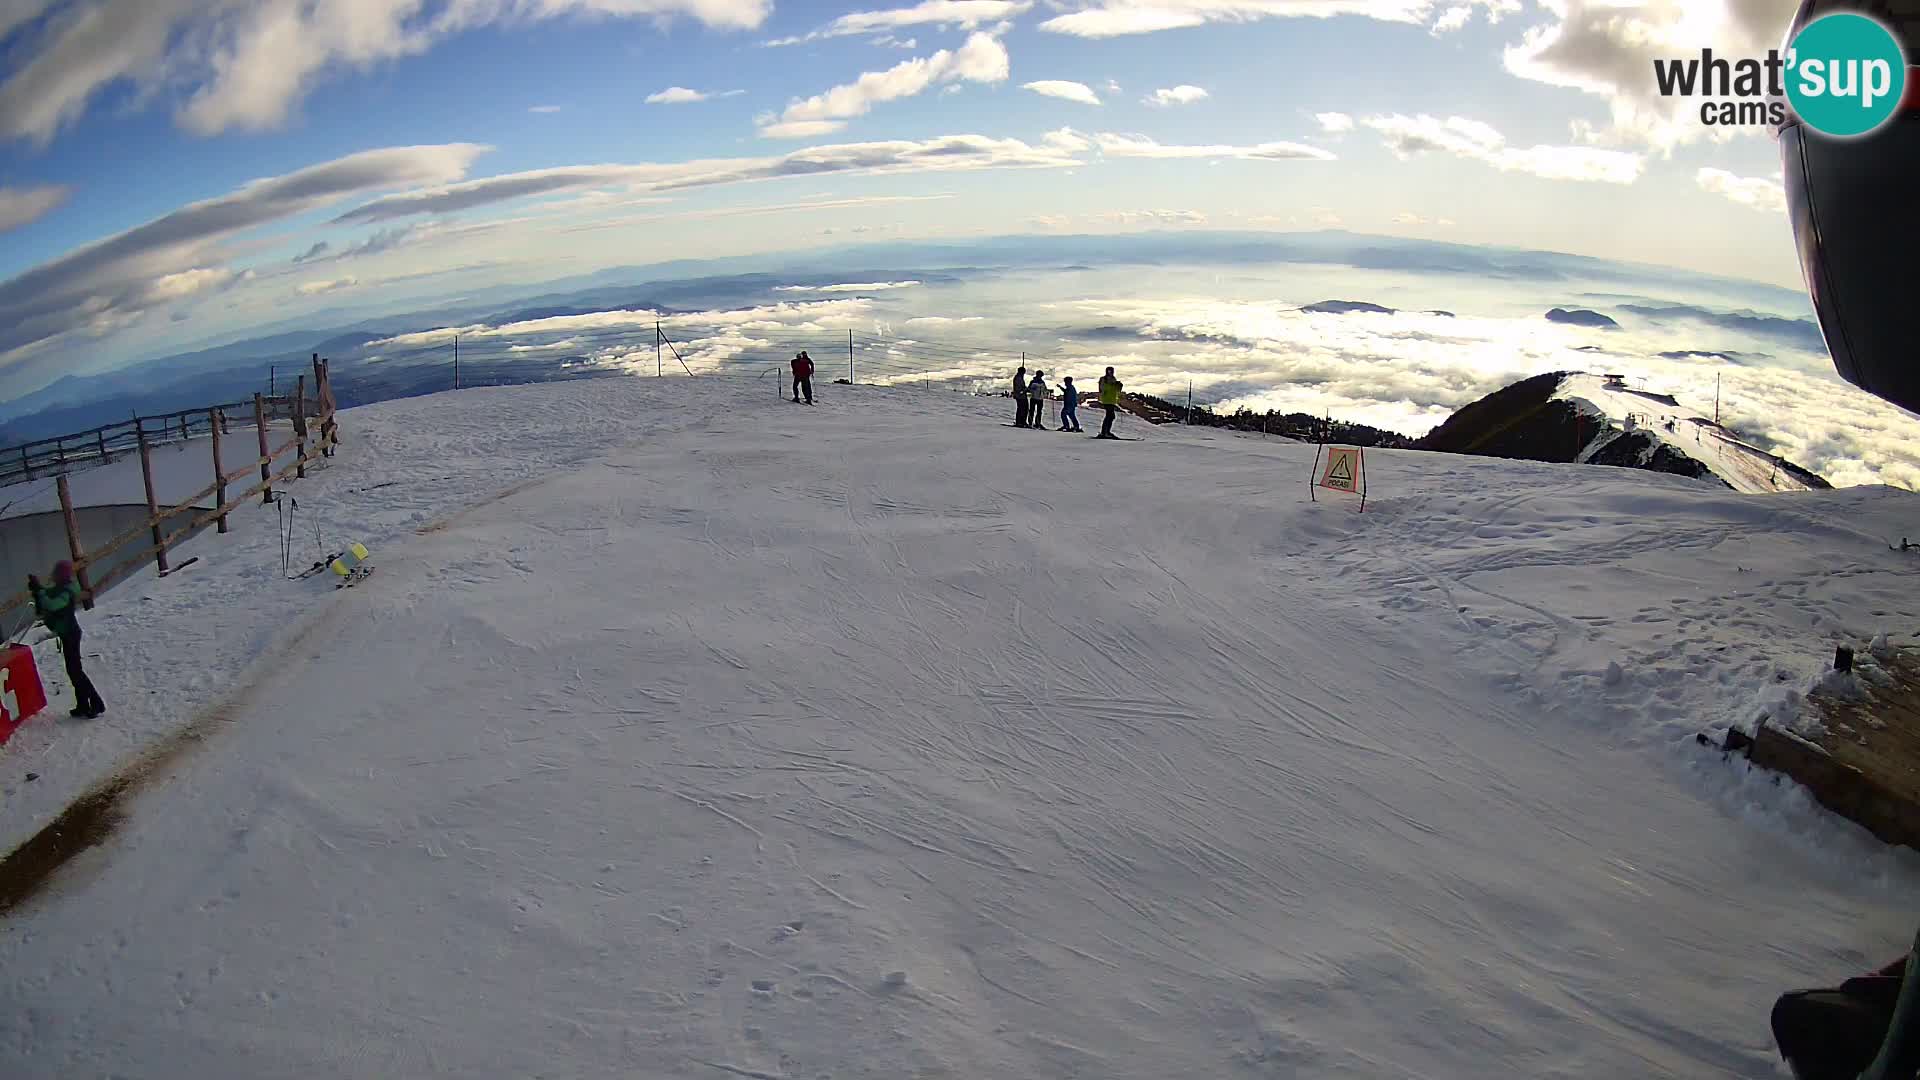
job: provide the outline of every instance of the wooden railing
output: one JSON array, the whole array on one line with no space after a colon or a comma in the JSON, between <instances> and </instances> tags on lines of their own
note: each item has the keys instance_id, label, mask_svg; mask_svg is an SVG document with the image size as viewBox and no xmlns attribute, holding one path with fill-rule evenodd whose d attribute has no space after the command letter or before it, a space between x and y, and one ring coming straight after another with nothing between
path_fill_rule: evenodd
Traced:
<instances>
[{"instance_id":1,"label":"wooden railing","mask_svg":"<svg viewBox=\"0 0 1920 1080\"><path fill-rule=\"evenodd\" d=\"M228 532L228 514L257 495L270 504L274 485L292 477L304 479L309 462L331 455L339 439L327 360L314 356L313 398L307 397L308 375L300 375L294 395L274 400L256 393L251 403L195 409L190 414L202 415L212 443L212 480L207 486L173 506L160 507L154 485L151 454L156 445L165 445L143 427L155 417L133 422L134 449L140 456L148 513L146 520L92 550L85 550L80 540L67 476L63 473L55 478L71 556L88 609L96 595L143 568L149 556L161 574L169 572L168 550L212 522L222 534ZM230 426L229 412L245 409L256 433L257 455L229 472L223 450ZM269 423L277 416L270 401L277 401L292 426L292 436L276 447L270 446ZM25 588L0 601L0 619L33 602ZM101 580L92 580L87 568L104 563L114 555L122 556ZM259 479L230 499L229 487L252 478L257 468ZM151 542L128 557L122 552L145 533ZM210 496L215 506L193 515ZM186 522L170 529L169 523L192 513Z\"/></svg>"},{"instance_id":2,"label":"wooden railing","mask_svg":"<svg viewBox=\"0 0 1920 1080\"><path fill-rule=\"evenodd\" d=\"M0 486L38 479L79 467L109 462L137 451L142 436L151 448L209 436L215 414L226 417L221 434L229 434L233 418L251 418L251 401L239 401L152 416L140 416L95 428L0 448ZM294 410L293 395L262 398L267 421L291 421ZM318 416L318 399L306 401L308 415Z\"/></svg>"}]
</instances>

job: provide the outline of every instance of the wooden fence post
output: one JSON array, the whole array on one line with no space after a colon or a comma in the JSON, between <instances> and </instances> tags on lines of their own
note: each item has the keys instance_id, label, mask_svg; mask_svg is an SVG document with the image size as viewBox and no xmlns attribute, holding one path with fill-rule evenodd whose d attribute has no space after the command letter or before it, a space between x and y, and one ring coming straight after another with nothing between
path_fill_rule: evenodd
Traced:
<instances>
[{"instance_id":1,"label":"wooden fence post","mask_svg":"<svg viewBox=\"0 0 1920 1080\"><path fill-rule=\"evenodd\" d=\"M225 507L227 501L226 494L225 474L222 457L222 429L224 421L223 410L217 409L209 410L209 425L211 434L212 456L216 485L215 495L217 507ZM217 533L224 534L229 531L228 516L222 512L217 519Z\"/></svg>"},{"instance_id":2,"label":"wooden fence post","mask_svg":"<svg viewBox=\"0 0 1920 1080\"><path fill-rule=\"evenodd\" d=\"M55 478L71 557L75 567L77 581L82 591L82 605L85 610L92 610L93 602L87 569L84 563L84 553L80 540L67 476L63 474Z\"/></svg>"},{"instance_id":3,"label":"wooden fence post","mask_svg":"<svg viewBox=\"0 0 1920 1080\"><path fill-rule=\"evenodd\" d=\"M23 444L20 449L22 462L23 479L32 479L32 474L27 447Z\"/></svg>"},{"instance_id":4,"label":"wooden fence post","mask_svg":"<svg viewBox=\"0 0 1920 1080\"><path fill-rule=\"evenodd\" d=\"M331 457L338 440L335 414L337 407L332 396L330 377L330 360L321 358L314 354L316 400L321 411L320 447L324 456Z\"/></svg>"},{"instance_id":5,"label":"wooden fence post","mask_svg":"<svg viewBox=\"0 0 1920 1080\"><path fill-rule=\"evenodd\" d=\"M293 422L296 440L296 477L302 479L306 477L305 469L306 437L307 433L305 421L305 389L307 376L303 373L297 381L296 392L293 402Z\"/></svg>"},{"instance_id":6,"label":"wooden fence post","mask_svg":"<svg viewBox=\"0 0 1920 1080\"><path fill-rule=\"evenodd\" d=\"M99 455L103 463L108 460L108 453L106 442L105 429L101 428L96 432Z\"/></svg>"},{"instance_id":7,"label":"wooden fence post","mask_svg":"<svg viewBox=\"0 0 1920 1080\"><path fill-rule=\"evenodd\" d=\"M273 492L270 484L271 474L268 439L263 396L257 391L254 396L254 415L256 423L262 482L267 484L263 493L263 505L273 503Z\"/></svg>"},{"instance_id":8,"label":"wooden fence post","mask_svg":"<svg viewBox=\"0 0 1920 1080\"><path fill-rule=\"evenodd\" d=\"M165 552L164 532L159 515L159 509L152 473L150 448L142 424L136 418L136 434L142 469L145 491L155 550L155 560L158 571L163 574L169 570Z\"/></svg>"}]
</instances>

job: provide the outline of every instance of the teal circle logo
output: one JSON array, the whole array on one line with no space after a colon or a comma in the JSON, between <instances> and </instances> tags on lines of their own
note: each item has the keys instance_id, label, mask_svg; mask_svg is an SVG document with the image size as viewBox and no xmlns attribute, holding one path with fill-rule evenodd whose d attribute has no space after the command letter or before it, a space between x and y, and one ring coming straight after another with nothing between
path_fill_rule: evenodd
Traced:
<instances>
[{"instance_id":1,"label":"teal circle logo","mask_svg":"<svg viewBox=\"0 0 1920 1080\"><path fill-rule=\"evenodd\" d=\"M1837 13L1817 19L1800 30L1791 43L1786 62L1788 74L1786 92L1792 108L1804 123L1823 134L1841 137L1861 136L1878 128L1896 112L1905 90L1908 68L1899 42L1886 27L1874 19L1855 13Z\"/></svg>"}]
</instances>

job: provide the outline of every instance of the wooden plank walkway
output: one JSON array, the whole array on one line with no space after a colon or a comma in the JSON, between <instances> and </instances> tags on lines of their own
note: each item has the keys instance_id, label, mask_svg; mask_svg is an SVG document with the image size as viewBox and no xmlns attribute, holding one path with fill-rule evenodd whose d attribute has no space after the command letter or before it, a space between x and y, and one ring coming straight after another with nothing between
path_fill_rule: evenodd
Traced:
<instances>
[{"instance_id":1,"label":"wooden plank walkway","mask_svg":"<svg viewBox=\"0 0 1920 1080\"><path fill-rule=\"evenodd\" d=\"M1866 694L1853 699L1822 689L1809 694L1804 706L1826 729L1820 734L1805 735L1788 731L1762 721L1747 752L1753 764L1784 773L1801 784L1823 805L1870 830L1884 841L1920 849L1920 649L1900 649L1882 661L1862 656L1855 668Z\"/></svg>"}]
</instances>

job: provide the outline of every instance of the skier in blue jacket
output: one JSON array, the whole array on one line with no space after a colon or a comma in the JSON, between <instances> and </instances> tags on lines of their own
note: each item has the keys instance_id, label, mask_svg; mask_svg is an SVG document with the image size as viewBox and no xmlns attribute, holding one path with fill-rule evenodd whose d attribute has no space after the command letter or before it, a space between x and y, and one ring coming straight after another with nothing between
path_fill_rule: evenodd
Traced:
<instances>
[{"instance_id":1,"label":"skier in blue jacket","mask_svg":"<svg viewBox=\"0 0 1920 1080\"><path fill-rule=\"evenodd\" d=\"M1057 430L1077 432L1082 430L1077 419L1077 409L1079 394L1070 375L1063 378L1061 388L1062 397L1061 412L1061 425Z\"/></svg>"}]
</instances>

